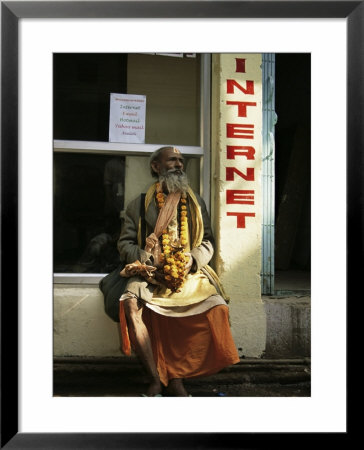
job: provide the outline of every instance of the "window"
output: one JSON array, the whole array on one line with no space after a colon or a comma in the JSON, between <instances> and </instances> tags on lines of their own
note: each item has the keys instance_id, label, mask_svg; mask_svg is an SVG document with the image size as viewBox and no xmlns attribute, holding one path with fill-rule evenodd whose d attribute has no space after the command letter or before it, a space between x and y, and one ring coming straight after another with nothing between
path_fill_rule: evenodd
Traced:
<instances>
[{"instance_id":1,"label":"window","mask_svg":"<svg viewBox=\"0 0 364 450\"><path fill-rule=\"evenodd\" d=\"M103 273L111 271L117 265L119 260L116 248L116 242L120 233L121 221L120 215L124 208L125 157L116 155L99 155L56 153L54 157L54 271L60 273Z\"/></svg>"},{"instance_id":2,"label":"window","mask_svg":"<svg viewBox=\"0 0 364 450\"><path fill-rule=\"evenodd\" d=\"M119 235L125 207L128 202L147 189L152 181L148 165L148 156L162 145L177 145L183 152L187 162L186 170L193 188L203 193L202 181L206 184L207 178L201 170L201 157L208 161L209 142L207 125L210 117L206 114L209 97L209 80L208 57L204 55L180 55L172 56L149 54L54 54L54 269L58 281L76 280L75 275L89 274L87 280L94 274L102 274L110 271L117 265L119 258L116 248L116 241ZM110 93L122 93L146 95L146 121L145 144L112 143L108 141Z\"/></svg>"}]
</instances>

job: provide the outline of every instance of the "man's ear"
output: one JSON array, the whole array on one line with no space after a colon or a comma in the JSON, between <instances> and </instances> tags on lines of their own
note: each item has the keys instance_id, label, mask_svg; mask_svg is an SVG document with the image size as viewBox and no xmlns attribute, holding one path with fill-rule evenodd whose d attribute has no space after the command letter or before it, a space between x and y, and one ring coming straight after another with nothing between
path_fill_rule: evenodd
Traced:
<instances>
[{"instance_id":1,"label":"man's ear","mask_svg":"<svg viewBox=\"0 0 364 450\"><path fill-rule=\"evenodd\" d=\"M159 164L157 160L156 160L151 163L151 167L154 172L159 175Z\"/></svg>"}]
</instances>

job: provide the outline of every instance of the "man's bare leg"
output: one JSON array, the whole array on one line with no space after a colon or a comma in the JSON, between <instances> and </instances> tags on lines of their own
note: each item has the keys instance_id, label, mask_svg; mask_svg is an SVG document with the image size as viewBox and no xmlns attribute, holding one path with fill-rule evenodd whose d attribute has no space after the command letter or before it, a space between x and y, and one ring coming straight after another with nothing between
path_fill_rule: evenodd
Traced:
<instances>
[{"instance_id":1,"label":"man's bare leg","mask_svg":"<svg viewBox=\"0 0 364 450\"><path fill-rule=\"evenodd\" d=\"M170 380L168 386L167 391L176 396L188 396L188 394L183 384L183 380L178 378L175 378Z\"/></svg>"},{"instance_id":2,"label":"man's bare leg","mask_svg":"<svg viewBox=\"0 0 364 450\"><path fill-rule=\"evenodd\" d=\"M150 339L148 331L142 319L143 306L138 303L138 299L132 296L124 300L124 309L128 326L129 336L134 349L151 378L151 382L148 389L147 394L149 396L153 396L162 392L162 386L154 358Z\"/></svg>"}]
</instances>

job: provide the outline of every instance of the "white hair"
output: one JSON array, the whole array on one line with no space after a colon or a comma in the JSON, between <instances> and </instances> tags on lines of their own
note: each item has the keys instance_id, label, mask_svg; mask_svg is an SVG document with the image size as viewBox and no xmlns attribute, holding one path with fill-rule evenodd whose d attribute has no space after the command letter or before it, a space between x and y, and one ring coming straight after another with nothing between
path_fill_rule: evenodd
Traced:
<instances>
[{"instance_id":1,"label":"white hair","mask_svg":"<svg viewBox=\"0 0 364 450\"><path fill-rule=\"evenodd\" d=\"M186 173L182 171L177 171L174 169L170 170L164 170L159 176L159 181L161 185L164 184L169 192L177 192L186 193L188 189L188 181Z\"/></svg>"}]
</instances>

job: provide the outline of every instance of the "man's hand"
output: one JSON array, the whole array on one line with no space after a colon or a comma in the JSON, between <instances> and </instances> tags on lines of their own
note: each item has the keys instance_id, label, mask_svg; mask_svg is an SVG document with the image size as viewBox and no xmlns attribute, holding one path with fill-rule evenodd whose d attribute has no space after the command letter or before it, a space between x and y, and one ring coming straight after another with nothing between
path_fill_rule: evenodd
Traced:
<instances>
[{"instance_id":1,"label":"man's hand","mask_svg":"<svg viewBox=\"0 0 364 450\"><path fill-rule=\"evenodd\" d=\"M164 272L160 270L156 270L153 275L156 282L157 282L168 287L169 283L166 281ZM185 277L189 273L193 264L193 258L191 254L189 253L184 254L188 257L188 261L186 262L185 269Z\"/></svg>"},{"instance_id":2,"label":"man's hand","mask_svg":"<svg viewBox=\"0 0 364 450\"><path fill-rule=\"evenodd\" d=\"M155 280L159 283L165 285L166 285L166 281L164 277L165 276L163 272L156 270L158 271L154 272Z\"/></svg>"}]
</instances>

